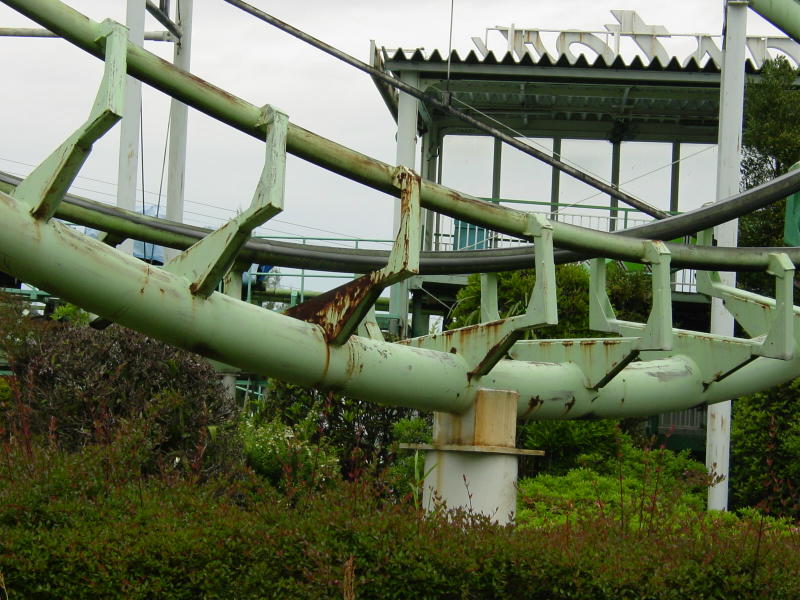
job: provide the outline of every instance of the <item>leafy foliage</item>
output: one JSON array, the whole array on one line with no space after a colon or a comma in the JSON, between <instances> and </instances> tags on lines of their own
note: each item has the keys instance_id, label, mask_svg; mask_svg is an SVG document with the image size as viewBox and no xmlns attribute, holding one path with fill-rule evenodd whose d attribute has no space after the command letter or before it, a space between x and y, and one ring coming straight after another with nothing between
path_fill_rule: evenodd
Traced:
<instances>
[{"instance_id":1,"label":"leafy foliage","mask_svg":"<svg viewBox=\"0 0 800 600\"><path fill-rule=\"evenodd\" d=\"M80 455L57 449L37 449L32 456L7 444L0 448L0 571L10 598L341 598L348 589L351 597L389 599L417 597L442 599L493 598L596 600L610 599L653 600L680 598L794 599L800 594L800 555L796 533L778 522L722 515L706 516L703 512L657 510L648 518L649 504L642 509L644 517L621 521L612 508L540 526L503 527L464 512L424 516L410 503L395 503L375 494L373 484L340 482L325 490L310 490L291 501L252 475L193 483L186 480L141 479L126 472L122 452L104 456L84 447ZM580 484L589 503L594 475Z\"/></svg>"},{"instance_id":2,"label":"leafy foliage","mask_svg":"<svg viewBox=\"0 0 800 600\"><path fill-rule=\"evenodd\" d=\"M250 467L274 486L284 489L289 485L303 485L312 487L326 483L339 476L338 460L334 450L322 444L312 445L292 428L277 419L265 422L250 418L243 421L240 427L246 460Z\"/></svg>"},{"instance_id":3,"label":"leafy foliage","mask_svg":"<svg viewBox=\"0 0 800 600\"><path fill-rule=\"evenodd\" d=\"M143 442L150 451L145 469L153 472L169 464L205 474L222 467L226 460L236 460L238 444L235 430L228 425L237 413L235 403L225 395L217 374L204 359L118 326L99 331L65 322L20 318L12 302L0 318L0 342L14 374L14 399L5 406L3 417L10 435L46 437L65 450L74 451L90 443L110 443L121 429L128 427L133 420L142 419L146 422L147 440Z\"/></svg>"},{"instance_id":4,"label":"leafy foliage","mask_svg":"<svg viewBox=\"0 0 800 600\"><path fill-rule=\"evenodd\" d=\"M737 507L757 506L772 514L800 519L800 415L797 404L800 393L800 379L735 401L731 437L731 488L732 504Z\"/></svg>"},{"instance_id":5,"label":"leafy foliage","mask_svg":"<svg viewBox=\"0 0 800 600\"><path fill-rule=\"evenodd\" d=\"M523 447L533 449L545 449L545 456L536 461L541 472L557 476L583 465L584 456L591 453L597 456L614 457L622 436L629 444L629 438L621 432L615 420L574 421L560 420L543 420L520 424L518 434Z\"/></svg>"},{"instance_id":6,"label":"leafy foliage","mask_svg":"<svg viewBox=\"0 0 800 600\"><path fill-rule=\"evenodd\" d=\"M652 518L660 518L657 513L681 513L702 511L705 505L704 493L710 481L703 464L691 459L687 452L675 453L667 449L636 448L630 435L623 432L612 420L585 422L581 428L556 427L563 422L544 422L526 425L528 442L543 447L549 442L553 447L554 459L544 472L533 478L520 481L520 523L531 522L544 526L563 522L570 517L602 516L609 514L638 527L652 527Z\"/></svg>"},{"instance_id":7,"label":"leafy foliage","mask_svg":"<svg viewBox=\"0 0 800 600\"><path fill-rule=\"evenodd\" d=\"M800 122L796 119L800 111L800 91L794 86L799 71L792 67L786 58L781 56L776 59L765 62L760 79L752 81L747 85L745 101L743 144L755 156L759 157L762 164L768 164L772 171L770 179L786 172L790 166L800 159ZM763 182L755 179L750 171L745 171L745 184L755 185Z\"/></svg>"},{"instance_id":8,"label":"leafy foliage","mask_svg":"<svg viewBox=\"0 0 800 600\"><path fill-rule=\"evenodd\" d=\"M262 408L261 418L267 420L278 420L296 430L300 427L300 435L313 444L322 443L337 450L342 473L345 478L356 479L366 470L373 469L380 470L388 466L393 457L394 427L397 422L414 414L412 409L384 406L335 394L279 382L271 382L269 395Z\"/></svg>"}]
</instances>

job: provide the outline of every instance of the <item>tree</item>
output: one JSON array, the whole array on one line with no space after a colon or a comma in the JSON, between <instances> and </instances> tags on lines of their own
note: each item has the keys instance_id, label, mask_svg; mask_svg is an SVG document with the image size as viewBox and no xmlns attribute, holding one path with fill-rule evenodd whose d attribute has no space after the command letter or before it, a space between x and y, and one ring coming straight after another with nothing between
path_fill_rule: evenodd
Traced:
<instances>
[{"instance_id":1,"label":"tree","mask_svg":"<svg viewBox=\"0 0 800 600\"><path fill-rule=\"evenodd\" d=\"M800 92L795 85L798 73L783 56L775 60L765 62L760 79L752 81L746 87L743 134L742 189L749 189L783 174L800 159L800 102ZM739 219L739 246L782 246L785 201L779 201ZM738 278L740 287L770 296L774 293L773 278L764 273L742 273Z\"/></svg>"}]
</instances>

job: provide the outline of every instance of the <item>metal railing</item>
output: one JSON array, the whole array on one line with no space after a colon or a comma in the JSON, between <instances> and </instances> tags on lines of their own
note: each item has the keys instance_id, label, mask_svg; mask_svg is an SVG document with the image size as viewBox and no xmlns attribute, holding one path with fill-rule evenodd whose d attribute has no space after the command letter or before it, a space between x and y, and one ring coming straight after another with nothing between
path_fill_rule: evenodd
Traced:
<instances>
[{"instance_id":1,"label":"metal railing","mask_svg":"<svg viewBox=\"0 0 800 600\"><path fill-rule=\"evenodd\" d=\"M549 202L511 199L502 199L496 202L505 205L522 205L523 210L542 215L560 222L602 231L611 232L651 222L653 218L633 208L596 205L553 204ZM496 232L456 219L441 214L436 221L436 229L432 236L432 249L441 251L462 250L477 250L513 247L529 243L523 240ZM677 292L693 293L696 291L694 269L680 269L673 274L673 290ZM642 268L638 265L630 265L634 268ZM488 201L496 201L484 198Z\"/></svg>"}]
</instances>

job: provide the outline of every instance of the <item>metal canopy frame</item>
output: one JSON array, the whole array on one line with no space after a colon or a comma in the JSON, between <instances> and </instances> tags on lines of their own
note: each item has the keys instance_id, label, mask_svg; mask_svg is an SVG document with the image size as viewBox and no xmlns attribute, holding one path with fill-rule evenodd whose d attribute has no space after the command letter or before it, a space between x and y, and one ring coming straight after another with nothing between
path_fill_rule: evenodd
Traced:
<instances>
[{"instance_id":1,"label":"metal canopy frame","mask_svg":"<svg viewBox=\"0 0 800 600\"><path fill-rule=\"evenodd\" d=\"M482 60L473 51L463 58L454 51L450 63L450 82L447 81L447 60L436 50L426 56L421 50L410 52L398 50L391 55L385 50L376 54L378 67L399 77L404 73L419 73L421 89L440 94L449 92L453 103L470 113L472 107L528 137L556 137L576 139L605 139L611 141L647 141L714 144L716 140L718 122L720 71L712 61L701 67L694 58L683 68L675 58L666 67L657 62L646 65L637 57L628 65L620 59L608 64L601 58L591 63L582 58L572 65L566 58L553 62L546 56L535 62L527 56L518 62L510 53L498 59L491 52ZM421 116L427 127L449 135L475 135L479 133L475 128L435 111L422 111ZM758 72L748 60L746 69L750 76Z\"/></svg>"}]
</instances>

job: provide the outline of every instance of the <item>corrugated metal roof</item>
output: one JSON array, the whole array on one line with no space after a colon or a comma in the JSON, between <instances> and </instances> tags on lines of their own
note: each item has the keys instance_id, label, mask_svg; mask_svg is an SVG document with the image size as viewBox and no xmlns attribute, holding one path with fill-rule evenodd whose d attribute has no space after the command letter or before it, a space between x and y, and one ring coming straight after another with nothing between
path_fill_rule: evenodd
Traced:
<instances>
[{"instance_id":1,"label":"corrugated metal roof","mask_svg":"<svg viewBox=\"0 0 800 600\"><path fill-rule=\"evenodd\" d=\"M405 71L419 72L421 86L430 93L441 96L446 90L458 107L478 117L489 117L503 123L510 129L526 136L595 139L716 143L718 119L720 69L710 58L701 63L693 57L682 63L674 56L665 65L657 58L646 63L639 55L627 60L619 56L609 63L601 54L592 60L581 54L572 60L564 53L555 60L545 53L537 59L527 52L520 59L510 51L500 56L490 51L484 57L472 50L463 56L454 50L449 64L450 80L446 81L448 70L446 55L437 50L427 53L421 49L388 51L384 49L376 55L376 66L395 74ZM447 134L471 134L476 132L462 122L433 110L423 115L427 127L438 129ZM744 65L748 74L759 73L751 60Z\"/></svg>"},{"instance_id":2,"label":"corrugated metal roof","mask_svg":"<svg viewBox=\"0 0 800 600\"><path fill-rule=\"evenodd\" d=\"M480 57L474 50L470 50L463 58L456 49L450 53L450 65L511 65L549 67L639 70L693 73L720 73L720 68L710 56L699 63L695 57L686 58L683 65L677 57L672 57L666 65L657 57L647 63L638 55L627 61L622 56L618 56L610 63L601 54L592 59L588 59L585 54L578 54L574 61L567 55L562 53L555 61L547 53L535 60L529 52L518 58L510 51L498 58L493 51L489 51L484 57ZM429 53L419 48L414 50L396 49L391 54L384 48L387 62L441 63L446 66L447 54L435 49ZM760 72L749 58L745 62L745 71L752 74Z\"/></svg>"}]
</instances>

